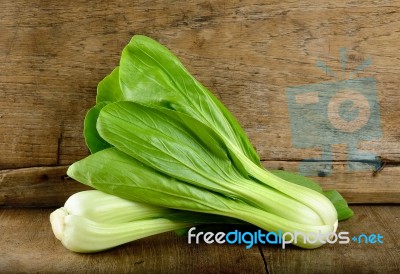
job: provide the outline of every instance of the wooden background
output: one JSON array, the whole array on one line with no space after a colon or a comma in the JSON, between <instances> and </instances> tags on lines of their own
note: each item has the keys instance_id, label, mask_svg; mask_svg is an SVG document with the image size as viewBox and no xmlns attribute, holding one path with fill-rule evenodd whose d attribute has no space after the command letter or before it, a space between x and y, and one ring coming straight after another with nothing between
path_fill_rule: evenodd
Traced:
<instances>
[{"instance_id":1,"label":"wooden background","mask_svg":"<svg viewBox=\"0 0 400 274\"><path fill-rule=\"evenodd\" d=\"M84 187L64 176L69 164L88 155L82 135L82 123L86 110L95 103L96 84L117 65L122 49L134 34L144 34L156 39L172 50L201 82L212 90L240 121L267 167L297 171L299 162L305 158L316 157L321 154L321 148L301 149L293 147L286 93L288 87L333 81L332 77L315 66L317 60L323 60L335 73L340 73L339 48L345 47L349 50L345 73L351 73L365 58L371 58L372 64L356 76L376 78L383 137L379 140L360 143L360 148L374 153L380 157L385 166L380 172L366 171L350 172L346 170L346 145L335 145L333 151L334 168L332 176L314 177L326 188L335 188L353 203L400 203L400 99L399 95L400 79L400 1L270 1L249 0L241 1L35 1L13 0L0 2L0 206L45 206L62 204L67 196Z\"/></svg>"},{"instance_id":2,"label":"wooden background","mask_svg":"<svg viewBox=\"0 0 400 274\"><path fill-rule=\"evenodd\" d=\"M352 205L356 216L340 224L341 231L348 231L351 235L379 233L383 236L384 244L358 244L351 241L348 245L340 244L328 244L318 249L306 250L290 246L283 250L279 245L259 244L247 250L244 245L222 245L201 243L197 245L187 243L187 237L178 237L172 232L141 239L104 252L93 254L78 254L67 251L55 238L48 223L48 219L51 209L44 208L0 209L0 229L3 225L0 241L2 245L0 252L0 273L103 273L190 274L194 273L209 274L221 273L226 274L258 273L269 274L307 274L322 273L330 274L353 273L373 273L398 274L400 270L399 254L400 234L396 220L400 213L400 206L364 205Z\"/></svg>"}]
</instances>

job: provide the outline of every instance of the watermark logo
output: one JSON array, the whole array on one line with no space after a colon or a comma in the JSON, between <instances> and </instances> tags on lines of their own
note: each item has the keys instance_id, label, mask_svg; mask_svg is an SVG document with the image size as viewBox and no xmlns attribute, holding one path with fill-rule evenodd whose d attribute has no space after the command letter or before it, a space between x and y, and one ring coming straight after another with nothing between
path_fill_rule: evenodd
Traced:
<instances>
[{"instance_id":1,"label":"watermark logo","mask_svg":"<svg viewBox=\"0 0 400 274\"><path fill-rule=\"evenodd\" d=\"M260 229L252 232L248 231L244 231L234 230L227 233L223 232L212 232L196 231L196 227L191 227L188 232L188 244L198 244L201 242L208 244L241 244L245 245L247 249L259 244L263 244L280 245L284 250L287 245L300 243L307 244L314 244L318 243L325 244L349 244L351 241L358 244L384 244L383 236L379 234L362 234L351 236L349 232L345 231L338 232L324 233L320 232L316 233L311 232L307 233L295 231L291 232L283 232L280 230L276 232L265 232Z\"/></svg>"},{"instance_id":2,"label":"watermark logo","mask_svg":"<svg viewBox=\"0 0 400 274\"><path fill-rule=\"evenodd\" d=\"M347 145L347 167L348 171L378 169L381 164L379 158L373 153L366 151L359 151L358 146L359 142L377 140L382 139L379 104L376 88L376 80L372 78L354 78L358 72L372 64L371 59L366 59L345 79L344 73L346 62L347 52L345 48L339 50L342 72L340 77L334 72L322 61L318 60L316 66L333 77L334 81L291 87L286 90L292 135L292 145L297 148L321 148L321 158L304 159L300 164L299 169L300 174L311 176L315 175L326 176L332 174L332 165L333 145L342 144Z\"/></svg>"}]
</instances>

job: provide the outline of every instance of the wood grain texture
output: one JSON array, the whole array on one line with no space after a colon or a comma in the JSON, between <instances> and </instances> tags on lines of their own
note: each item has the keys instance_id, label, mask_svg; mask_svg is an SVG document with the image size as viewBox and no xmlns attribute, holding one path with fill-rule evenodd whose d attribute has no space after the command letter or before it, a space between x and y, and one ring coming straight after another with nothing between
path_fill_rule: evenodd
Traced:
<instances>
[{"instance_id":1,"label":"wood grain texture","mask_svg":"<svg viewBox=\"0 0 400 274\"><path fill-rule=\"evenodd\" d=\"M374 78L377 99L380 120L381 138L365 140L361 136L355 148L373 153L386 163L397 167L400 160L400 98L398 93L400 60L398 48L400 41L400 3L395 1L367 1L359 2L337 1L260 1L256 0L234 1L154 1L150 4L146 1L75 1L62 2L51 0L37 2L23 0L0 2L0 18L2 27L0 32L0 170L39 167L65 166L88 155L82 135L82 122L87 109L95 103L96 84L117 65L122 49L134 34L144 34L156 39L171 49L203 84L211 89L239 120L265 163L280 161L285 168L293 168L293 163L308 158L321 156L321 147L312 146L319 134L310 133L308 148L295 147L288 106L287 88L324 83L333 83L350 78L357 79ZM364 189L373 190L367 177L363 179L364 172L334 173L330 179L322 179L321 184L345 191L351 187L355 198L358 190L363 193L357 201L399 202L398 196L400 190L397 172L373 178L376 196L367 195ZM332 148L332 161L339 165L351 156L357 161L358 154L347 153L347 144L338 144ZM318 61L324 61L338 77L333 77L316 66ZM347 57L343 75L339 55L340 48L347 48ZM368 58L372 63L354 75L350 74ZM4 194L8 186L0 184L0 192ZM341 137L332 131L331 140Z\"/></svg>"},{"instance_id":2,"label":"wood grain texture","mask_svg":"<svg viewBox=\"0 0 400 274\"><path fill-rule=\"evenodd\" d=\"M1 246L0 253L0 273L7 273L178 273L265 273L265 267L259 250L256 248L249 251L240 246L222 245L224 246L203 244L197 245L187 245L187 237L179 237L173 233L166 233L143 239L98 254L76 254L65 249L59 241L55 239L50 227L49 216L51 209L0 209L0 226L1 230L0 239Z\"/></svg>"},{"instance_id":3,"label":"wood grain texture","mask_svg":"<svg viewBox=\"0 0 400 274\"><path fill-rule=\"evenodd\" d=\"M66 174L67 166L60 166L56 167L41 167L25 168L10 170L0 170L0 206L15 207L21 206L24 207L36 207L40 206L44 207L51 206L59 206L63 205L69 196L76 192L88 189L90 188L83 185L69 178Z\"/></svg>"},{"instance_id":4,"label":"wood grain texture","mask_svg":"<svg viewBox=\"0 0 400 274\"><path fill-rule=\"evenodd\" d=\"M399 255L400 245L399 225L400 207L396 206L364 206L358 205L352 207L355 212L355 217L339 224L340 231L348 231L351 235L379 233L383 236L384 244L376 245L367 244L327 245L315 250L303 250L289 246L284 250L276 246L261 246L261 251L257 246L247 249L242 245L221 245L211 244L187 245L187 237L179 237L172 233L167 233L143 239L97 254L74 254L65 249L55 238L52 234L48 218L51 209L0 209L0 241L1 245L0 254L0 273L146 273L300 273L398 273L400 269ZM265 268L263 257L268 267Z\"/></svg>"}]
</instances>

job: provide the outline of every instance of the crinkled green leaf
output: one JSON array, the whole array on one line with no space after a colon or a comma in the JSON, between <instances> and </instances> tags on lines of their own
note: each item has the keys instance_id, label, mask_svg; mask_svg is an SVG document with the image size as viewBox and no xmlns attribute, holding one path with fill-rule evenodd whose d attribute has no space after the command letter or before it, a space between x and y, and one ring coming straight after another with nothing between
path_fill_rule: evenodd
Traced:
<instances>
[{"instance_id":1,"label":"crinkled green leaf","mask_svg":"<svg viewBox=\"0 0 400 274\"><path fill-rule=\"evenodd\" d=\"M145 36L134 36L123 51L120 63L120 85L125 95L125 100L129 100L141 103L160 106L180 112L190 116L209 126L234 146L240 148L243 153L256 164L260 165L259 158L257 154L242 128L234 117L213 94L194 78L186 69L178 59L166 48L157 42Z\"/></svg>"}]
</instances>

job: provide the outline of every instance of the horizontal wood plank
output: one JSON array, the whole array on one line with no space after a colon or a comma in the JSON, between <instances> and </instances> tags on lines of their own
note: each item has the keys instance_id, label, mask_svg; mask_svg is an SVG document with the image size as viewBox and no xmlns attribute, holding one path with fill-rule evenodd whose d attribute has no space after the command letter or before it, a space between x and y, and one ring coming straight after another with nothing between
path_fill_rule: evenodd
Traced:
<instances>
[{"instance_id":1,"label":"horizontal wood plank","mask_svg":"<svg viewBox=\"0 0 400 274\"><path fill-rule=\"evenodd\" d=\"M49 215L52 209L0 209L0 241L2 245L0 252L0 273L92 273L96 272L107 273L217 273L265 273L265 267L259 250L256 248L249 251L241 246L200 244L196 245L187 245L187 237L179 237L174 232L166 233L143 239L121 246L111 250L95 254L76 254L65 249L52 233L49 221Z\"/></svg>"},{"instance_id":2,"label":"horizontal wood plank","mask_svg":"<svg viewBox=\"0 0 400 274\"><path fill-rule=\"evenodd\" d=\"M208 273L341 273L399 273L400 265L398 258L400 243L400 237L398 227L400 212L400 206L370 206L356 205L352 207L355 213L354 217L339 224L339 231L347 231L352 235L379 233L383 236L384 244L359 244L351 243L347 245L334 244L311 250L306 250L288 246L284 250L275 245L267 245L255 246L248 250L242 245L222 245L201 243L197 245L188 245L186 236L180 237L173 233L166 233L143 239L103 252L95 254L77 254L68 252L52 234L48 218L52 209L0 209L0 240L2 248L0 250L0 273L49 273L91 273L96 272L119 273ZM267 265L267 271L264 264L264 259Z\"/></svg>"},{"instance_id":3,"label":"horizontal wood plank","mask_svg":"<svg viewBox=\"0 0 400 274\"><path fill-rule=\"evenodd\" d=\"M81 184L80 184L69 178L66 174L67 166L58 166L54 167L39 167L10 170L4 170L0 171L0 206L13 207L36 207L40 206L44 207L51 206L61 206L69 196L76 192L88 189L90 188Z\"/></svg>"},{"instance_id":4,"label":"horizontal wood plank","mask_svg":"<svg viewBox=\"0 0 400 274\"><path fill-rule=\"evenodd\" d=\"M371 178L360 171L346 172L334 170L331 178L318 178L322 184L342 191L352 202L398 202L398 164L400 160L400 98L398 94L400 59L397 43L400 39L399 2L365 1L361 3L343 1L267 1L248 0L242 1L176 1L172 4L162 1L155 1L149 6L148 1L74 1L62 2L51 0L38 2L22 0L0 2L1 33L0 41L0 170L36 167L65 166L88 155L82 135L84 114L95 102L96 84L118 64L121 51L134 34L144 34L156 39L171 49L203 84L211 89L239 120L263 160L269 162L280 161L297 162L311 158L323 164L329 157L335 162L361 161L364 156L375 156L393 167L385 169L384 175ZM21 201L12 201L9 184L0 184L1 203L21 204ZM365 98L347 91L366 92ZM331 94L344 90L348 93L337 97ZM19 186L36 188L25 181ZM361 117L358 123L350 123L354 117ZM293 96L298 91L305 92L304 96ZM313 92L321 92L317 97L312 97Z\"/></svg>"}]
</instances>

